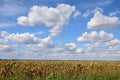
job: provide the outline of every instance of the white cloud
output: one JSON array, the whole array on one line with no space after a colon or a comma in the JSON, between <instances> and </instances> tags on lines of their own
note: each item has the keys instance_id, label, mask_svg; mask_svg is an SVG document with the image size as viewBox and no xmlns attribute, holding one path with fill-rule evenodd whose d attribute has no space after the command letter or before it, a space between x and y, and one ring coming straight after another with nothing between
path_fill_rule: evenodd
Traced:
<instances>
[{"instance_id":1,"label":"white cloud","mask_svg":"<svg viewBox=\"0 0 120 80\"><path fill-rule=\"evenodd\" d=\"M84 60L93 59L114 59L118 60L120 58L116 59L120 54L120 44L118 39L107 40L105 39L101 41L94 43L95 42L91 42L87 44L86 44L84 48L80 47L79 47L74 43L73 42L69 43L54 45L52 40L51 39L52 37L50 36L46 37L41 39L41 38L35 36L34 34L30 33L13 33L11 34L5 31L1 31L3 32L0 32L0 57L5 58L9 58L14 59L12 58L21 59L86 59ZM110 37L110 34L103 32L105 31L100 31L99 33L93 31L89 34L86 35L91 35L93 36L89 38L95 38L96 36L102 36L106 35ZM111 45L105 45L109 43ZM103 42L105 41L110 41L108 42ZM37 39L38 41L35 40ZM12 40L12 45L11 43ZM23 44L25 45L20 45ZM95 34L97 33L97 35ZM107 36L106 38L108 38ZM27 37L24 37L25 36ZM29 42L26 42L27 41Z\"/></svg>"},{"instance_id":2,"label":"white cloud","mask_svg":"<svg viewBox=\"0 0 120 80\"><path fill-rule=\"evenodd\" d=\"M83 13L82 17L87 17L91 14L90 10L87 10L87 12Z\"/></svg>"},{"instance_id":3,"label":"white cloud","mask_svg":"<svg viewBox=\"0 0 120 80\"><path fill-rule=\"evenodd\" d=\"M55 52L64 52L65 50L66 49L62 46L57 46L59 47L56 47L52 50Z\"/></svg>"},{"instance_id":4,"label":"white cloud","mask_svg":"<svg viewBox=\"0 0 120 80\"><path fill-rule=\"evenodd\" d=\"M66 43L65 45L66 49L70 50L71 51L72 51L76 50L77 46L76 47L75 43Z\"/></svg>"},{"instance_id":5,"label":"white cloud","mask_svg":"<svg viewBox=\"0 0 120 80\"><path fill-rule=\"evenodd\" d=\"M66 4L59 4L56 8L44 6L33 6L28 14L28 17L24 16L18 17L18 24L25 26L34 26L36 24L44 24L49 27L52 27L50 31L51 35L50 33L51 36L56 36L60 33L63 26L63 25L67 23L71 15L75 10L75 6L71 6Z\"/></svg>"},{"instance_id":6,"label":"white cloud","mask_svg":"<svg viewBox=\"0 0 120 80\"><path fill-rule=\"evenodd\" d=\"M37 31L39 32L35 32L32 34L39 35L46 33L43 31Z\"/></svg>"},{"instance_id":7,"label":"white cloud","mask_svg":"<svg viewBox=\"0 0 120 80\"><path fill-rule=\"evenodd\" d=\"M94 56L96 56L100 57L104 59L106 58L109 59L116 56L117 54L119 58L120 52L120 40L116 39L113 39L115 40L111 40L106 42L90 42L86 44L85 43L85 48L83 49L87 50L85 52L90 54L94 54Z\"/></svg>"},{"instance_id":8,"label":"white cloud","mask_svg":"<svg viewBox=\"0 0 120 80\"><path fill-rule=\"evenodd\" d=\"M53 43L50 36L47 37L42 39L41 40L39 46L42 47L54 47L53 44Z\"/></svg>"},{"instance_id":9,"label":"white cloud","mask_svg":"<svg viewBox=\"0 0 120 80\"><path fill-rule=\"evenodd\" d=\"M0 50L1 54L3 52L7 53L5 52L9 52L8 53L13 51L13 47L9 45L1 45L0 43Z\"/></svg>"},{"instance_id":10,"label":"white cloud","mask_svg":"<svg viewBox=\"0 0 120 80\"><path fill-rule=\"evenodd\" d=\"M8 44L8 41L0 38L0 53L5 53L3 52L7 53L12 52L15 46L13 44L12 46ZM0 36L1 36L1 35L0 34Z\"/></svg>"},{"instance_id":11,"label":"white cloud","mask_svg":"<svg viewBox=\"0 0 120 80\"><path fill-rule=\"evenodd\" d=\"M67 54L65 53L70 54L77 54L75 53L79 54L77 53L81 54L79 53L84 53L84 49L82 48L78 48L76 44L71 42L72 43L67 43L60 45L56 45L53 49L53 53L60 53L60 54L64 53Z\"/></svg>"},{"instance_id":12,"label":"white cloud","mask_svg":"<svg viewBox=\"0 0 120 80\"><path fill-rule=\"evenodd\" d=\"M106 46L113 46L120 45L120 40L116 39L112 40L106 43Z\"/></svg>"},{"instance_id":13,"label":"white cloud","mask_svg":"<svg viewBox=\"0 0 120 80\"><path fill-rule=\"evenodd\" d=\"M51 39L51 37L42 38L42 39L35 36L34 34L30 33L26 32L28 33L13 33L11 34L5 31L1 31L0 34L0 53L4 53L5 54L0 54L0 56L2 55L6 56L10 53L15 53L19 55L21 54L23 55L22 57L26 55L25 53L29 54L30 57L30 53L32 55L31 53L35 53L39 52L37 53L43 53L41 52L46 53L48 53L53 50L50 49L54 47L53 43ZM15 56L18 58L19 58L19 56Z\"/></svg>"},{"instance_id":14,"label":"white cloud","mask_svg":"<svg viewBox=\"0 0 120 80\"><path fill-rule=\"evenodd\" d=\"M30 44L38 43L40 40L39 38L35 37L35 35L34 34L26 33L20 33L22 34L17 33L15 34L9 34L9 36L7 36L7 39L17 43Z\"/></svg>"},{"instance_id":15,"label":"white cloud","mask_svg":"<svg viewBox=\"0 0 120 80\"><path fill-rule=\"evenodd\" d=\"M120 43L119 45L111 46L107 46L107 48L109 52L110 53L114 52L115 53L119 53L120 51Z\"/></svg>"},{"instance_id":16,"label":"white cloud","mask_svg":"<svg viewBox=\"0 0 120 80\"><path fill-rule=\"evenodd\" d=\"M0 23L0 28L12 27L16 25L15 23Z\"/></svg>"},{"instance_id":17,"label":"white cloud","mask_svg":"<svg viewBox=\"0 0 120 80\"><path fill-rule=\"evenodd\" d=\"M13 33L11 34L5 31L1 31L3 32L0 32L0 36L3 38L1 39L0 40L1 45L3 42L2 41L6 42L4 41L9 42L11 41L15 44L21 44L28 45L32 45L35 44L40 46L38 47L54 47L53 44L53 43L50 36L43 38L39 38L37 37L33 34L28 32L26 33Z\"/></svg>"},{"instance_id":18,"label":"white cloud","mask_svg":"<svg viewBox=\"0 0 120 80\"><path fill-rule=\"evenodd\" d=\"M6 40L0 39L0 45L7 45L8 43Z\"/></svg>"},{"instance_id":19,"label":"white cloud","mask_svg":"<svg viewBox=\"0 0 120 80\"><path fill-rule=\"evenodd\" d=\"M15 0L3 0L2 3L2 5L0 5L0 14L7 16L12 16L24 13L26 10L25 6L24 8L23 5L19 4L19 2Z\"/></svg>"},{"instance_id":20,"label":"white cloud","mask_svg":"<svg viewBox=\"0 0 120 80\"><path fill-rule=\"evenodd\" d=\"M30 44L38 43L40 40L40 38L37 38L34 34L26 33L20 33L22 34L18 33L13 33L11 34L5 31L2 31L0 34L3 38L4 39L7 41L12 41L16 43Z\"/></svg>"},{"instance_id":21,"label":"white cloud","mask_svg":"<svg viewBox=\"0 0 120 80\"><path fill-rule=\"evenodd\" d=\"M93 31L89 33L86 32L82 34L83 35L79 37L78 36L77 41L82 42L104 42L109 41L113 39L114 39L114 35L110 33L110 34L103 31L101 31L97 33L96 31Z\"/></svg>"},{"instance_id":22,"label":"white cloud","mask_svg":"<svg viewBox=\"0 0 120 80\"><path fill-rule=\"evenodd\" d=\"M65 43L67 44L55 45L56 46L51 48L49 47L42 47L38 45L28 45L28 50L30 50L30 52L27 51L27 53L38 53L43 55L41 56L46 58L48 55L50 59L50 56L52 57L51 59L53 59L53 56L56 57L54 56L58 56L57 58L58 60L58 57L66 56L69 55L70 56L71 55L72 56L74 52L74 56L76 52L75 53L76 47L75 43ZM47 57L47 59L48 59L48 58Z\"/></svg>"},{"instance_id":23,"label":"white cloud","mask_svg":"<svg viewBox=\"0 0 120 80\"><path fill-rule=\"evenodd\" d=\"M120 11L117 11L109 13L109 16L115 16L120 13Z\"/></svg>"},{"instance_id":24,"label":"white cloud","mask_svg":"<svg viewBox=\"0 0 120 80\"><path fill-rule=\"evenodd\" d=\"M102 49L105 49L103 45L101 44L103 43L97 43L99 42L92 44L89 43L85 45L87 48L86 52L87 50L88 52L92 51L96 51L96 50L100 52L104 50Z\"/></svg>"},{"instance_id":25,"label":"white cloud","mask_svg":"<svg viewBox=\"0 0 120 80\"><path fill-rule=\"evenodd\" d=\"M5 37L9 36L9 33L5 31L0 31L0 36Z\"/></svg>"},{"instance_id":26,"label":"white cloud","mask_svg":"<svg viewBox=\"0 0 120 80\"><path fill-rule=\"evenodd\" d=\"M93 14L99 11L99 12L103 13L104 12L102 8L96 7L95 9L91 10L88 9L85 13L82 14L82 17L86 17L85 18L92 14Z\"/></svg>"},{"instance_id":27,"label":"white cloud","mask_svg":"<svg viewBox=\"0 0 120 80\"><path fill-rule=\"evenodd\" d=\"M89 22L87 24L87 28L90 29L103 29L110 28L117 27L118 24L119 26L120 22L118 17L112 17L103 15L101 12L97 11L94 15L93 18L91 18Z\"/></svg>"},{"instance_id":28,"label":"white cloud","mask_svg":"<svg viewBox=\"0 0 120 80\"><path fill-rule=\"evenodd\" d=\"M73 14L74 19L75 18L81 15L81 12L77 11Z\"/></svg>"},{"instance_id":29,"label":"white cloud","mask_svg":"<svg viewBox=\"0 0 120 80\"><path fill-rule=\"evenodd\" d=\"M78 48L74 51L77 53L83 53L84 52L83 48Z\"/></svg>"}]
</instances>

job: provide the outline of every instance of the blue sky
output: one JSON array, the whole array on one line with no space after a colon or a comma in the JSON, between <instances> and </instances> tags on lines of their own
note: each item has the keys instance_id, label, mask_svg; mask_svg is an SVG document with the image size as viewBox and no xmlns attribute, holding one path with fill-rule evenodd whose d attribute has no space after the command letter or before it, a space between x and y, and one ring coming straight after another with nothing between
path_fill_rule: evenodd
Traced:
<instances>
[{"instance_id":1,"label":"blue sky","mask_svg":"<svg viewBox=\"0 0 120 80\"><path fill-rule=\"evenodd\" d=\"M1 0L0 3L0 58L7 59L61 59L82 60L120 60L120 9L119 5L120 1L118 0L29 0L29 2L26 2L26 0Z\"/></svg>"}]
</instances>

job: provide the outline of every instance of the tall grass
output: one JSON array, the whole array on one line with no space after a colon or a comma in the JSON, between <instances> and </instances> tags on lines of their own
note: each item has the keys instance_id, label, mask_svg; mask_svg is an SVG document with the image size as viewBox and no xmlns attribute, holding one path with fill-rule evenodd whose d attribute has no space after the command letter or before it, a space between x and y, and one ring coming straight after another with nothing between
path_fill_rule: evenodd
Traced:
<instances>
[{"instance_id":1,"label":"tall grass","mask_svg":"<svg viewBox=\"0 0 120 80\"><path fill-rule=\"evenodd\" d=\"M45 61L35 61L29 60L23 61L25 60L18 61L20 60L12 61L6 60L2 61L1 59L0 64L0 80L120 80L120 61L49 61L51 60Z\"/></svg>"}]
</instances>

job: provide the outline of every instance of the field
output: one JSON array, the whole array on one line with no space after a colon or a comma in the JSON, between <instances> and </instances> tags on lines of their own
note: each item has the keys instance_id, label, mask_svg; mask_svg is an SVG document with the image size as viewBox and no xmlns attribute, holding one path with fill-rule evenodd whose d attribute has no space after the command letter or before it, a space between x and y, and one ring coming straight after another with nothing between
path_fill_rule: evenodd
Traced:
<instances>
[{"instance_id":1,"label":"field","mask_svg":"<svg viewBox=\"0 0 120 80\"><path fill-rule=\"evenodd\" d=\"M68 60L64 61L65 60L60 61L42 60L23 60L0 60L0 80L120 80L120 61L66 61Z\"/></svg>"}]
</instances>

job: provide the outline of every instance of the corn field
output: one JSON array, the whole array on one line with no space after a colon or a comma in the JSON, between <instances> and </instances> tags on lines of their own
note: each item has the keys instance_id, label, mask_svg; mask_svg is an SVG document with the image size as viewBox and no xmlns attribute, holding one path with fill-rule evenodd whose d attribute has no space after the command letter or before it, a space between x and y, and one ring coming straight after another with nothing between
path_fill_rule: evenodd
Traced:
<instances>
[{"instance_id":1,"label":"corn field","mask_svg":"<svg viewBox=\"0 0 120 80\"><path fill-rule=\"evenodd\" d=\"M67 61L62 60L60 61L42 60L23 60L1 60L0 63L0 80L120 80L120 61L71 61Z\"/></svg>"}]
</instances>

